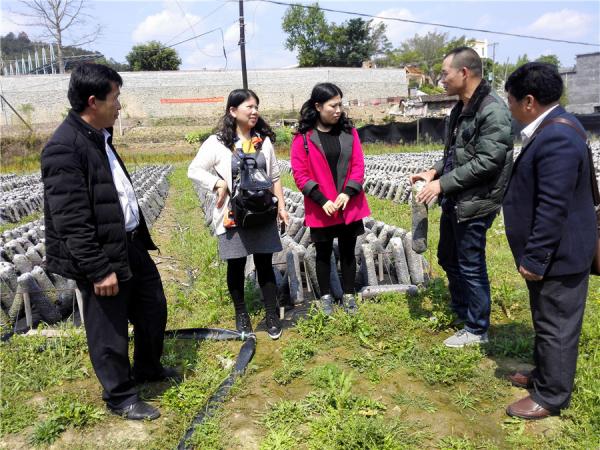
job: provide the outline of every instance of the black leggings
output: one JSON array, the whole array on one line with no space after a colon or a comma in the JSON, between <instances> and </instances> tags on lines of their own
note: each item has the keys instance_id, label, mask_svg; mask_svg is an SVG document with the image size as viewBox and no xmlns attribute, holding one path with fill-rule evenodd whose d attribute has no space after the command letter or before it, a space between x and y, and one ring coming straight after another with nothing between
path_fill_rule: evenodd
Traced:
<instances>
[{"instance_id":1,"label":"black leggings","mask_svg":"<svg viewBox=\"0 0 600 450\"><path fill-rule=\"evenodd\" d=\"M342 279L342 287L345 294L353 294L356 274L356 260L354 252L356 243L356 236L338 237L338 242L340 257L340 263ZM331 261L331 256L333 248L333 239L321 242L315 242L316 252L316 272L321 296L331 294L330 283Z\"/></svg>"},{"instance_id":2,"label":"black leggings","mask_svg":"<svg viewBox=\"0 0 600 450\"><path fill-rule=\"evenodd\" d=\"M259 285L262 292L265 308L267 315L276 314L276 284L275 277L272 265L272 253L266 254L254 254L253 257ZM243 258L227 259L227 286L233 301L236 313L241 313L246 311L244 296L244 271L247 257L241 257Z\"/></svg>"}]
</instances>

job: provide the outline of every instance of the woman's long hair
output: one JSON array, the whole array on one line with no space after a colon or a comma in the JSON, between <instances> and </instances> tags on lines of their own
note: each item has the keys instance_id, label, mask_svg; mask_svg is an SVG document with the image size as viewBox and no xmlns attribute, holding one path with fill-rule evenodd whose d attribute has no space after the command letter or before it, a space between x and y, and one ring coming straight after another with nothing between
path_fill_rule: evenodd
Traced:
<instances>
[{"instance_id":1,"label":"woman's long hair","mask_svg":"<svg viewBox=\"0 0 600 450\"><path fill-rule=\"evenodd\" d=\"M229 94L224 114L220 120L216 130L216 135L223 145L232 150L237 137L236 119L231 115L229 111L231 107L237 107L251 97L255 99L258 105L260 102L256 93L249 89L235 89ZM273 144L275 141L275 134L265 121L259 114L259 117L253 131L257 132L262 137L268 136Z\"/></svg>"},{"instance_id":2,"label":"woman's long hair","mask_svg":"<svg viewBox=\"0 0 600 450\"><path fill-rule=\"evenodd\" d=\"M315 128L318 119L320 115L316 108L315 103L323 104L332 98L339 95L341 99L343 96L341 89L333 83L319 83L313 87L310 99L305 102L302 107L300 112L300 116L297 133L303 134L310 130ZM334 125L332 129L338 132L343 131L350 133L353 126L351 120L347 117L346 113L342 111L339 121Z\"/></svg>"}]
</instances>

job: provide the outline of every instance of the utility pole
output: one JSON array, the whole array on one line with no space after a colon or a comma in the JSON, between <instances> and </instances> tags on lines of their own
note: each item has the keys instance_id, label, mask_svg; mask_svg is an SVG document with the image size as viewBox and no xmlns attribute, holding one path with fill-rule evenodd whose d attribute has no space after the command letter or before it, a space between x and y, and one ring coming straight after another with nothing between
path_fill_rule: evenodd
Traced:
<instances>
[{"instance_id":1,"label":"utility pole","mask_svg":"<svg viewBox=\"0 0 600 450\"><path fill-rule=\"evenodd\" d=\"M243 5L243 0L239 0L239 9L240 35L240 39L239 43L241 52L241 64L243 84L243 88L246 89L248 88L247 75L246 65L245 44L245 31Z\"/></svg>"},{"instance_id":2,"label":"utility pole","mask_svg":"<svg viewBox=\"0 0 600 450\"><path fill-rule=\"evenodd\" d=\"M494 42L488 45L492 46L492 64L491 83L492 88L494 88L495 76L494 70L495 68L495 58L496 46L500 44L498 42Z\"/></svg>"}]
</instances>

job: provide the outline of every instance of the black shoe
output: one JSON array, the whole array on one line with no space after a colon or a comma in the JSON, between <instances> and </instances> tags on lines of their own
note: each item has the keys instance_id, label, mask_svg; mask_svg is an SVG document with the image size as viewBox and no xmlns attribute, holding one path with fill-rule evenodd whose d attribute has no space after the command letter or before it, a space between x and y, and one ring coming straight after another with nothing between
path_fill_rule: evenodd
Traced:
<instances>
[{"instance_id":1,"label":"black shoe","mask_svg":"<svg viewBox=\"0 0 600 450\"><path fill-rule=\"evenodd\" d=\"M281 336L282 332L281 324L278 316L274 314L272 315L266 315L266 326L267 332L270 338L274 340L278 339Z\"/></svg>"},{"instance_id":2,"label":"black shoe","mask_svg":"<svg viewBox=\"0 0 600 450\"><path fill-rule=\"evenodd\" d=\"M253 333L251 321L249 316L247 312L241 313L236 313L236 328L239 333L243 333L248 334Z\"/></svg>"},{"instance_id":3,"label":"black shoe","mask_svg":"<svg viewBox=\"0 0 600 450\"><path fill-rule=\"evenodd\" d=\"M125 419L132 420L152 420L157 419L161 415L158 409L143 401L139 400L138 401L126 407L122 408L115 408L107 407L113 414L120 416Z\"/></svg>"},{"instance_id":4,"label":"black shoe","mask_svg":"<svg viewBox=\"0 0 600 450\"><path fill-rule=\"evenodd\" d=\"M173 381L179 383L183 381L181 374L174 368L170 367L162 367L160 372L158 374L151 376L135 376L135 383L155 382L168 381Z\"/></svg>"}]
</instances>

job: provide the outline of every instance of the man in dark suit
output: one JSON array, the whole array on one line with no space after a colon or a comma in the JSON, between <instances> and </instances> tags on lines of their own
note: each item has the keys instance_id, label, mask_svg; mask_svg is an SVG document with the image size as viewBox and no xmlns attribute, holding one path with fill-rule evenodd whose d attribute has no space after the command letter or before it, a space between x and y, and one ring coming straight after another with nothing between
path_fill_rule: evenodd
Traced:
<instances>
[{"instance_id":1,"label":"man in dark suit","mask_svg":"<svg viewBox=\"0 0 600 450\"><path fill-rule=\"evenodd\" d=\"M529 292L535 337L534 348L534 371L515 373L508 377L514 385L530 389L530 395L508 406L508 415L529 419L540 419L559 412L568 406L574 383L579 339L588 287L589 273L597 242L597 226L592 194L591 167L583 128L574 116L566 112L558 103L564 87L555 65L534 62L523 65L510 75L505 85L509 107L514 118L526 127L521 132L523 143L521 152L514 164L512 174L503 204L506 233L519 272L526 281Z\"/></svg>"},{"instance_id":2,"label":"man in dark suit","mask_svg":"<svg viewBox=\"0 0 600 450\"><path fill-rule=\"evenodd\" d=\"M42 178L44 187L46 249L47 264L50 271L75 280L83 296L83 308L89 353L96 374L103 388L103 397L109 410L128 419L155 419L161 415L157 409L139 399L135 383L179 377L175 369L163 367L160 362L167 316L166 301L159 273L147 251L156 249L139 206L127 171L112 143L112 127L120 111L119 95L122 79L113 69L99 64L83 64L72 71L68 94L72 109L45 146L41 159ZM134 327L134 365L131 369L128 353L128 320Z\"/></svg>"}]
</instances>

